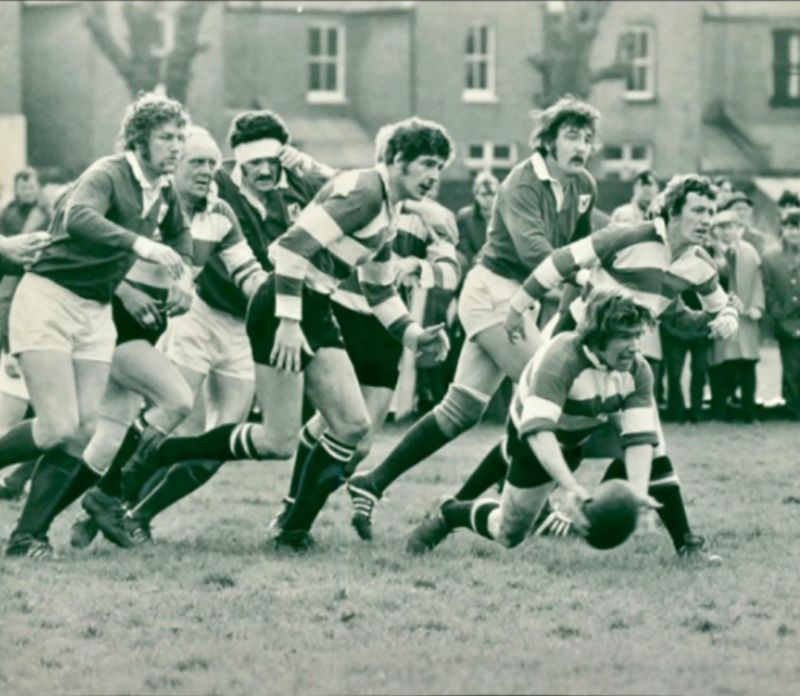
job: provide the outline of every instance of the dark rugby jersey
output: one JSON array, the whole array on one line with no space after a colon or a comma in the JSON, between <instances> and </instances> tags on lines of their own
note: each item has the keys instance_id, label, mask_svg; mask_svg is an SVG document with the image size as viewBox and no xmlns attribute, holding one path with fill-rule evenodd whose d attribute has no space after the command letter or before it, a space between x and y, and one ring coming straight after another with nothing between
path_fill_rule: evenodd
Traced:
<instances>
[{"instance_id":1,"label":"dark rugby jersey","mask_svg":"<svg viewBox=\"0 0 800 696\"><path fill-rule=\"evenodd\" d=\"M492 212L485 242L477 261L498 275L521 282L555 249L591 234L591 214L597 195L596 183L590 174L584 171L569 177L566 184L562 187L549 175L544 158L536 151L532 157L517 165L501 184ZM563 189L563 200L560 206L557 196Z\"/></svg>"},{"instance_id":2,"label":"dark rugby jersey","mask_svg":"<svg viewBox=\"0 0 800 696\"><path fill-rule=\"evenodd\" d=\"M288 170L284 170L285 175L281 183L267 194L267 206L263 205L236 181L238 177L233 163L227 161L215 176L219 197L231 207L238 221L243 235L263 269L271 271L272 267L267 251L270 244L288 229L301 210L309 203L326 180L320 173L298 175ZM196 280L196 288L199 296L211 307L244 320L248 300L231 278L221 257L213 255Z\"/></svg>"},{"instance_id":3,"label":"dark rugby jersey","mask_svg":"<svg viewBox=\"0 0 800 696\"><path fill-rule=\"evenodd\" d=\"M172 185L164 177L151 184L144 179L135 156L130 152L101 158L85 171L58 204L49 230L53 239L30 269L33 273L46 277L82 297L102 303L109 303L115 289L134 264L136 257L131 248L139 235L151 239L160 235L161 241L174 249L191 264L192 246L188 223L182 212Z\"/></svg>"}]
</instances>

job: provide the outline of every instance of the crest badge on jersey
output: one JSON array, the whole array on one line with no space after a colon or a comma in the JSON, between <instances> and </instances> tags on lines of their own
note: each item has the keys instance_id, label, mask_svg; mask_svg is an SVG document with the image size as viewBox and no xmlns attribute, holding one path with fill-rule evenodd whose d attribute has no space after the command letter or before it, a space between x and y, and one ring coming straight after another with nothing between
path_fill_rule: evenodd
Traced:
<instances>
[{"instance_id":1,"label":"crest badge on jersey","mask_svg":"<svg viewBox=\"0 0 800 696\"><path fill-rule=\"evenodd\" d=\"M579 214L585 213L588 209L591 203L592 194L580 194L578 200L578 210Z\"/></svg>"},{"instance_id":2,"label":"crest badge on jersey","mask_svg":"<svg viewBox=\"0 0 800 696\"><path fill-rule=\"evenodd\" d=\"M287 214L290 222L294 222L300 214L302 208L298 202L292 202L287 205Z\"/></svg>"}]
</instances>

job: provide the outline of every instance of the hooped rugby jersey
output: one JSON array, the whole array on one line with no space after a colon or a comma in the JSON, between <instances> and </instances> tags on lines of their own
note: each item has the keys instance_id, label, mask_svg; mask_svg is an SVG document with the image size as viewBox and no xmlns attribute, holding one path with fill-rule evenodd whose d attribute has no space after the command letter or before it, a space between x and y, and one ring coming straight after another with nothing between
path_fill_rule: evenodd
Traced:
<instances>
[{"instance_id":1,"label":"hooped rugby jersey","mask_svg":"<svg viewBox=\"0 0 800 696\"><path fill-rule=\"evenodd\" d=\"M330 295L356 269L362 292L375 316L398 341L412 322L404 304L396 292L392 262L392 245L396 222L388 196L387 180L388 174L383 164L370 169L341 172L327 183L300 215L291 229L270 246L269 253L276 273L276 317L298 320L302 318L302 294L304 287L321 294Z\"/></svg>"},{"instance_id":2,"label":"hooped rugby jersey","mask_svg":"<svg viewBox=\"0 0 800 696\"><path fill-rule=\"evenodd\" d=\"M581 344L577 332L565 332L555 337L539 349L523 371L518 384L517 392L510 407L510 418L520 437L548 431L553 432L563 448L577 447L587 440L594 430L607 422L610 417L618 417L621 431L621 443L623 447L645 444L658 445L652 373L645 359L638 354L630 371L611 370L602 364L599 358Z\"/></svg>"}]
</instances>

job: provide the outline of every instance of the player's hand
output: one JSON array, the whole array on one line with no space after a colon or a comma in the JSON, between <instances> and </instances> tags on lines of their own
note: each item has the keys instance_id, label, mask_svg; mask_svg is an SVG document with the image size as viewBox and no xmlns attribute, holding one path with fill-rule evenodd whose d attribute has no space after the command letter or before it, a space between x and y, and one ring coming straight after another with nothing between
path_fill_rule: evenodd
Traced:
<instances>
[{"instance_id":1,"label":"player's hand","mask_svg":"<svg viewBox=\"0 0 800 696\"><path fill-rule=\"evenodd\" d=\"M302 152L290 145L283 145L278 154L278 158L285 169L296 171L306 171L312 168L313 161L311 157Z\"/></svg>"},{"instance_id":2,"label":"player's hand","mask_svg":"<svg viewBox=\"0 0 800 696\"><path fill-rule=\"evenodd\" d=\"M33 262L41 250L50 242L51 238L50 234L45 231L38 231L29 233L21 234L11 237L0 237L0 254L10 261L23 266L27 265Z\"/></svg>"},{"instance_id":3,"label":"player's hand","mask_svg":"<svg viewBox=\"0 0 800 696\"><path fill-rule=\"evenodd\" d=\"M436 362L440 362L445 359L450 347L449 339L445 330L445 325L442 323L425 328L416 340L416 354L424 356L429 358Z\"/></svg>"},{"instance_id":4,"label":"player's hand","mask_svg":"<svg viewBox=\"0 0 800 696\"><path fill-rule=\"evenodd\" d=\"M524 319L523 314L517 311L513 308L509 307L504 324L504 328L510 342L514 344L521 340L523 341L527 339L524 323Z\"/></svg>"},{"instance_id":5,"label":"player's hand","mask_svg":"<svg viewBox=\"0 0 800 696\"><path fill-rule=\"evenodd\" d=\"M727 340L733 337L736 333L738 329L738 319L729 313L727 314L722 314L709 323L709 329L711 338L723 340Z\"/></svg>"},{"instance_id":6,"label":"player's hand","mask_svg":"<svg viewBox=\"0 0 800 696\"><path fill-rule=\"evenodd\" d=\"M184 260L175 250L164 244L142 237L137 237L133 247L133 251L139 258L165 266L172 279L179 280L184 270Z\"/></svg>"},{"instance_id":7,"label":"player's hand","mask_svg":"<svg viewBox=\"0 0 800 696\"><path fill-rule=\"evenodd\" d=\"M564 506L566 515L572 520L573 527L581 536L585 536L589 530L589 523L583 512L582 506L591 499L587 491L581 486L577 484L567 492L564 498Z\"/></svg>"},{"instance_id":8,"label":"player's hand","mask_svg":"<svg viewBox=\"0 0 800 696\"><path fill-rule=\"evenodd\" d=\"M663 505L650 495L646 493L641 493L634 490L635 499L639 506L646 509L657 510L663 507Z\"/></svg>"},{"instance_id":9,"label":"player's hand","mask_svg":"<svg viewBox=\"0 0 800 696\"><path fill-rule=\"evenodd\" d=\"M408 211L419 215L426 224L431 227L436 235L456 245L459 237L456 219L451 211L439 203L429 198L423 198L422 200L416 201L406 201L405 206Z\"/></svg>"},{"instance_id":10,"label":"player's hand","mask_svg":"<svg viewBox=\"0 0 800 696\"><path fill-rule=\"evenodd\" d=\"M421 273L421 261L416 257L410 256L395 259L396 280L398 284L409 287L416 284L419 280Z\"/></svg>"},{"instance_id":11,"label":"player's hand","mask_svg":"<svg viewBox=\"0 0 800 696\"><path fill-rule=\"evenodd\" d=\"M183 274L179 280L171 285L166 304L166 312L168 316L177 316L186 313L189 309L191 305L193 297L193 288L192 275L188 267L184 267L185 269Z\"/></svg>"},{"instance_id":12,"label":"player's hand","mask_svg":"<svg viewBox=\"0 0 800 696\"><path fill-rule=\"evenodd\" d=\"M304 335L299 321L282 318L276 331L273 348L270 355L270 364L278 370L299 373L302 369L302 354L314 355Z\"/></svg>"},{"instance_id":13,"label":"player's hand","mask_svg":"<svg viewBox=\"0 0 800 696\"><path fill-rule=\"evenodd\" d=\"M14 379L17 379L21 377L21 372L17 358L9 354L5 355L4 367L6 375Z\"/></svg>"},{"instance_id":14,"label":"player's hand","mask_svg":"<svg viewBox=\"0 0 800 696\"><path fill-rule=\"evenodd\" d=\"M163 327L165 322L163 308L160 302L146 293L134 287L123 281L115 292L126 310L144 328L148 330L159 330Z\"/></svg>"}]
</instances>

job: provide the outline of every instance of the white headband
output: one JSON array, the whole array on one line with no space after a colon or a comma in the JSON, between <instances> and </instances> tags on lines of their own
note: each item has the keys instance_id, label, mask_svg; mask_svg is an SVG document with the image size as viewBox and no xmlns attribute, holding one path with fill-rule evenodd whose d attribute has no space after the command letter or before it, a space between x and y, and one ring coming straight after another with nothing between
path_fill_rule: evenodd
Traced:
<instances>
[{"instance_id":1,"label":"white headband","mask_svg":"<svg viewBox=\"0 0 800 696\"><path fill-rule=\"evenodd\" d=\"M277 157L283 146L281 142L275 139L261 139L239 144L233 150L235 160L239 164L245 163L253 159L272 158Z\"/></svg>"}]
</instances>

